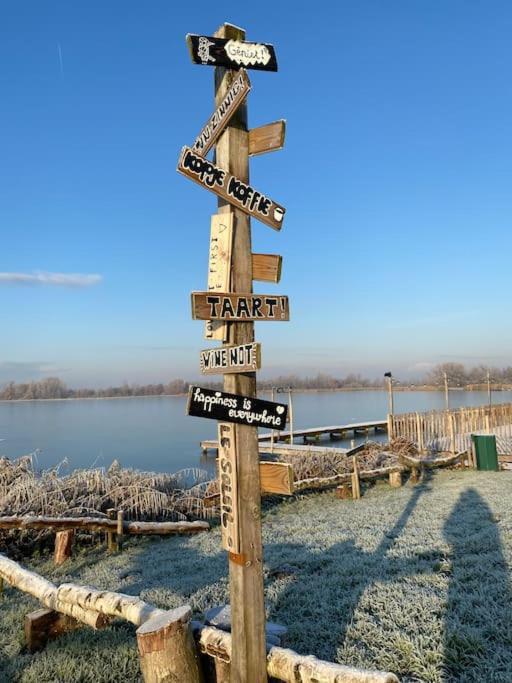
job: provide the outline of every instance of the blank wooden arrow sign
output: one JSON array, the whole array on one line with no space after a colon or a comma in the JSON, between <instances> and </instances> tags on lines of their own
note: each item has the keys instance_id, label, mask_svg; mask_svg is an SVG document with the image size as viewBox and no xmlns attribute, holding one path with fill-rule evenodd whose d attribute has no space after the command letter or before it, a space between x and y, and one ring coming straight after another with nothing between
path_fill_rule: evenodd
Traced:
<instances>
[{"instance_id":1,"label":"blank wooden arrow sign","mask_svg":"<svg viewBox=\"0 0 512 683\"><path fill-rule=\"evenodd\" d=\"M281 229L286 209L256 190L251 186L232 175L196 153L190 148L185 146L182 150L178 164L177 171L225 200L240 210L277 230Z\"/></svg>"},{"instance_id":2,"label":"blank wooden arrow sign","mask_svg":"<svg viewBox=\"0 0 512 683\"><path fill-rule=\"evenodd\" d=\"M249 130L249 155L253 156L282 149L284 145L286 128L286 120L281 120L257 128Z\"/></svg>"},{"instance_id":3,"label":"blank wooden arrow sign","mask_svg":"<svg viewBox=\"0 0 512 683\"><path fill-rule=\"evenodd\" d=\"M242 102L250 91L251 87L246 71L242 69L236 77L226 95L219 106L207 122L194 143L193 150L202 156L205 156L213 146Z\"/></svg>"},{"instance_id":4,"label":"blank wooden arrow sign","mask_svg":"<svg viewBox=\"0 0 512 683\"><path fill-rule=\"evenodd\" d=\"M192 318L196 320L256 321L289 321L289 302L287 296L252 294L238 294L230 293L214 294L207 292L192 292Z\"/></svg>"},{"instance_id":5,"label":"blank wooden arrow sign","mask_svg":"<svg viewBox=\"0 0 512 683\"><path fill-rule=\"evenodd\" d=\"M252 280L273 282L278 283L281 277L282 262L282 258L280 255L270 254L258 254L252 253Z\"/></svg>"},{"instance_id":6,"label":"blank wooden arrow sign","mask_svg":"<svg viewBox=\"0 0 512 683\"><path fill-rule=\"evenodd\" d=\"M242 67L259 70L272 71L277 71L277 62L274 48L271 44L255 43L251 42L188 34L186 39L192 61L197 64L224 67L230 69L238 69Z\"/></svg>"}]
</instances>

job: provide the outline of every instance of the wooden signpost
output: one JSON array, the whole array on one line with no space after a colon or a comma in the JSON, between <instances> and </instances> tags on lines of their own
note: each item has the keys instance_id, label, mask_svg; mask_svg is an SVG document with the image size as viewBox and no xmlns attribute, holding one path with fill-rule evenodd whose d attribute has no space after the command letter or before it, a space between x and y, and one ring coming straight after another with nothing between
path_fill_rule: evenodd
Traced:
<instances>
[{"instance_id":1,"label":"wooden signpost","mask_svg":"<svg viewBox=\"0 0 512 683\"><path fill-rule=\"evenodd\" d=\"M227 293L213 294L206 292L192 292L192 318L200 320L251 321L289 321L289 305L288 296L244 294L231 294Z\"/></svg>"},{"instance_id":2,"label":"wooden signpost","mask_svg":"<svg viewBox=\"0 0 512 683\"><path fill-rule=\"evenodd\" d=\"M203 374L220 374L254 372L261 367L261 348L260 344L254 342L249 344L226 346L200 351L200 369Z\"/></svg>"},{"instance_id":3,"label":"wooden signpost","mask_svg":"<svg viewBox=\"0 0 512 683\"><path fill-rule=\"evenodd\" d=\"M274 47L269 44L254 43L233 39L224 39L213 37L188 34L186 38L191 58L194 63L219 67L235 70L241 67L269 71L277 71L277 64Z\"/></svg>"},{"instance_id":4,"label":"wooden signpost","mask_svg":"<svg viewBox=\"0 0 512 683\"><path fill-rule=\"evenodd\" d=\"M202 156L205 156L215 143L236 111L238 107L245 98L250 90L251 86L246 72L242 69L228 91L222 102L217 108L206 124L197 138L193 146L193 150ZM265 140L269 137L266 135Z\"/></svg>"},{"instance_id":5,"label":"wooden signpost","mask_svg":"<svg viewBox=\"0 0 512 683\"><path fill-rule=\"evenodd\" d=\"M233 214L215 214L211 220L209 259L208 274L208 291L213 292L221 292L229 290L230 284L232 250L233 236ZM221 321L207 320L205 324L205 338L224 341L227 337L227 325Z\"/></svg>"},{"instance_id":6,"label":"wooden signpost","mask_svg":"<svg viewBox=\"0 0 512 683\"><path fill-rule=\"evenodd\" d=\"M247 214L256 218L267 225L277 230L281 229L286 209L255 189L246 182L211 162L195 152L189 147L185 146L182 150L178 164L177 170L206 189L216 194L221 198L238 208Z\"/></svg>"},{"instance_id":7,"label":"wooden signpost","mask_svg":"<svg viewBox=\"0 0 512 683\"><path fill-rule=\"evenodd\" d=\"M192 146L182 148L177 171L218 196L218 215L212 219L208 283L208 291L192 293L193 319L208 320L206 337L224 342L223 347L201 351L201 369L204 374L224 373L224 392L194 386L189 389L188 414L218 420L220 493L222 544L229 554L232 647L230 667L230 683L265 683L267 679L265 616L263 589L263 553L261 531L261 490L273 490L289 494L294 490L291 469L279 463L260 464L257 427L281 429L286 425L287 405L257 399L256 394L256 371L260 366L260 346L254 341L254 320L289 320L289 304L286 296L252 294L253 279L278 283L281 272L281 257L271 254L252 254L250 216L277 230L282 228L285 208L249 185L249 156L282 148L284 142L285 124L281 121L248 131L247 120L247 93L250 87L244 68L277 71L277 62L273 45L245 41L245 31L229 24L223 24L213 37L190 35L186 39L194 63L215 66L215 99L214 112ZM215 144L215 164L204 157Z\"/></svg>"},{"instance_id":8,"label":"wooden signpost","mask_svg":"<svg viewBox=\"0 0 512 683\"><path fill-rule=\"evenodd\" d=\"M266 427L270 429L283 430L286 425L288 410L287 404L276 403L247 396L242 396L192 385L189 389L187 408L188 415L253 426Z\"/></svg>"}]
</instances>

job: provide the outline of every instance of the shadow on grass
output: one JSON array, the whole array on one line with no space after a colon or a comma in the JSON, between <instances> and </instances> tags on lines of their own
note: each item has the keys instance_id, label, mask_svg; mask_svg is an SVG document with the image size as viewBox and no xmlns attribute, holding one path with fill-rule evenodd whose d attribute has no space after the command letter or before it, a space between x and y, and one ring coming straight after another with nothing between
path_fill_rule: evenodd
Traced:
<instances>
[{"instance_id":1,"label":"shadow on grass","mask_svg":"<svg viewBox=\"0 0 512 683\"><path fill-rule=\"evenodd\" d=\"M509 683L512 679L512 616L509 568L505 560L500 539L499 520L476 490L470 488L461 495L444 526L445 538L452 547L451 560L451 573L445 621L445 668L448 680L461 682L478 681Z\"/></svg>"},{"instance_id":2,"label":"shadow on grass","mask_svg":"<svg viewBox=\"0 0 512 683\"><path fill-rule=\"evenodd\" d=\"M428 473L423 482L415 487L410 498L393 526L383 537L376 549L371 552L361 549L351 540L336 544L321 552L314 553L301 546L286 544L266 548L266 558L271 560L278 556L280 562L296 567L296 574L278 595L272 613L272 618L286 622L286 615L293 612L300 616L296 623L289 625L289 635L295 649L306 652L311 650L314 643L314 655L330 661L335 661L338 648L345 640L348 629L365 590L377 582L394 581L403 577L432 573L442 557L437 550L405 557L393 557L389 552L404 529L419 500L432 487ZM374 619L375 615L370 614L368 619Z\"/></svg>"}]
</instances>

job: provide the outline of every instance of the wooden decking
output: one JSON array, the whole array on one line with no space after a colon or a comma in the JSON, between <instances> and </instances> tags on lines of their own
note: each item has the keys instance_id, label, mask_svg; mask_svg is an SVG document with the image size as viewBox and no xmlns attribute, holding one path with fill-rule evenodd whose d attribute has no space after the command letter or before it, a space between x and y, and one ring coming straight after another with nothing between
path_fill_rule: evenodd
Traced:
<instances>
[{"instance_id":1,"label":"wooden decking","mask_svg":"<svg viewBox=\"0 0 512 683\"><path fill-rule=\"evenodd\" d=\"M347 449L321 446L313 446L308 444L308 440L328 436L332 439L347 437L350 433L355 436L359 434L367 434L371 431L378 432L387 431L387 420L374 420L369 421L294 430L293 438L302 438L306 445L290 444L283 444L279 442L290 441L291 434L289 431L275 432L273 448L271 444L271 434L267 432L258 435L260 453L271 453L282 455L304 452L328 454L332 452L338 454L347 452ZM216 451L219 443L215 440L205 440L200 443L202 452L205 453L211 450Z\"/></svg>"}]
</instances>

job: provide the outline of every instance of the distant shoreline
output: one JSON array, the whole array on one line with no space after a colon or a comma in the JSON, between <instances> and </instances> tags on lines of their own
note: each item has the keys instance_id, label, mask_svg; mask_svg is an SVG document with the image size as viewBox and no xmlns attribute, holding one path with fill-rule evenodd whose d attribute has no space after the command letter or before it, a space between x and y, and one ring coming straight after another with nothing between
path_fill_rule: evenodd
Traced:
<instances>
[{"instance_id":1,"label":"distant shoreline","mask_svg":"<svg viewBox=\"0 0 512 683\"><path fill-rule=\"evenodd\" d=\"M25 399L0 399L0 404L25 403L52 402L83 401L113 400L144 399L173 398L179 398L187 396L187 392L176 394L141 395L119 396L72 397L64 398L47 398ZM359 392L363 391L387 393L387 388L380 387L341 387L339 388L303 388L293 390L293 394L312 393L338 393ZM426 386L400 387L393 387L393 393L421 392L434 392L443 393L445 388L425 385ZM455 387L448 390L451 392L465 392L469 393L487 390L484 388L477 388ZM512 391L512 387L508 388L493 388L492 392ZM271 393L271 388L260 389L260 393Z\"/></svg>"}]
</instances>

